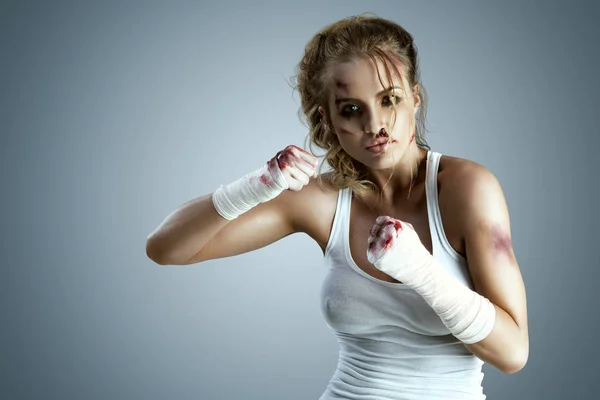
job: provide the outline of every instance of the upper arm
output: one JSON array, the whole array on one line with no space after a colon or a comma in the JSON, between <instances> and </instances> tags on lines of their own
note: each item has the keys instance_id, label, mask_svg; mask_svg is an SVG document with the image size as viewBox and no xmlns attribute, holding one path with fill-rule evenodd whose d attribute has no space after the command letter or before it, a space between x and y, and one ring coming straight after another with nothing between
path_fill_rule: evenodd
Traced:
<instances>
[{"instance_id":1,"label":"upper arm","mask_svg":"<svg viewBox=\"0 0 600 400\"><path fill-rule=\"evenodd\" d=\"M509 314L527 336L527 314L525 285L513 250L508 207L501 187L495 176L482 166L475 163L468 163L456 176L453 187L456 209L460 216L459 221L464 240L468 267L476 291Z\"/></svg>"}]
</instances>

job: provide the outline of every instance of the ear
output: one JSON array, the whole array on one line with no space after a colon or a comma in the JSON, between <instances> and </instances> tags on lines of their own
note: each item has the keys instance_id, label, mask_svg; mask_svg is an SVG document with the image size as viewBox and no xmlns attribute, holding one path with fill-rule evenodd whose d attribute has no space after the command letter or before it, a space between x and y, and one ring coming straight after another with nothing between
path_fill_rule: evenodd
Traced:
<instances>
[{"instance_id":1,"label":"ear","mask_svg":"<svg viewBox=\"0 0 600 400\"><path fill-rule=\"evenodd\" d=\"M416 111L420 106L421 104L421 99L419 93L420 84L418 83L414 85L413 89L413 93L414 105Z\"/></svg>"},{"instance_id":2,"label":"ear","mask_svg":"<svg viewBox=\"0 0 600 400\"><path fill-rule=\"evenodd\" d=\"M319 112L323 119L323 123L325 127L331 131L334 135L338 135L337 134L335 130L331 124L329 123L325 110L322 106L319 106L318 108L318 112Z\"/></svg>"}]
</instances>

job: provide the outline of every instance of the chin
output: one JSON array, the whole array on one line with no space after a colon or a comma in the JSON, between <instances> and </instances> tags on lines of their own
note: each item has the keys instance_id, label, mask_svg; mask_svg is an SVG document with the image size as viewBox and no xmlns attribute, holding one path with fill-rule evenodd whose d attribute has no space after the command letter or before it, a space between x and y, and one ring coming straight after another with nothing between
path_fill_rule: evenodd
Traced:
<instances>
[{"instance_id":1,"label":"chin","mask_svg":"<svg viewBox=\"0 0 600 400\"><path fill-rule=\"evenodd\" d=\"M365 158L364 164L368 167L375 170L381 170L390 169L402 159L404 154L407 149L389 149L384 153L378 155L374 155L370 154Z\"/></svg>"},{"instance_id":2,"label":"chin","mask_svg":"<svg viewBox=\"0 0 600 400\"><path fill-rule=\"evenodd\" d=\"M396 163L398 163L400 157L398 154L394 154L394 158L392 158L391 153L385 155L378 159L365 160L363 163L367 168L374 170L383 170L392 169Z\"/></svg>"}]
</instances>

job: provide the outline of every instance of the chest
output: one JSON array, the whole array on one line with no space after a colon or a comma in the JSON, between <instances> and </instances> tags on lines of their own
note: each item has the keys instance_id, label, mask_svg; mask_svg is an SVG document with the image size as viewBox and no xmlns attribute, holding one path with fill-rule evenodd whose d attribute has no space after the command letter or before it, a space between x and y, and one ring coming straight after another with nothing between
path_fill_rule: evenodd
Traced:
<instances>
[{"instance_id":1,"label":"chest","mask_svg":"<svg viewBox=\"0 0 600 400\"><path fill-rule=\"evenodd\" d=\"M440 335L446 335L450 333L435 312L418 293L407 288L401 287L390 289L378 283L364 278L358 274L346 273L333 268L328 273L323 281L321 292L321 304L322 312L328 325L336 331L356 336L367 337L390 343L399 341L406 345L411 338L422 345L424 340L432 339Z\"/></svg>"},{"instance_id":2,"label":"chest","mask_svg":"<svg viewBox=\"0 0 600 400\"><path fill-rule=\"evenodd\" d=\"M424 247L433 255L433 240L444 241L458 254L466 259L466 250L459 215L456 211L457 204L452 202L451 191L445 186L452 182L451 176L452 164L457 161L452 158L442 157L439 167L439 171L435 179L438 191L432 190L427 192L423 178L419 188L414 188L419 192L415 197L411 196L410 204L402 202L388 208L380 208L368 207L354 197L350 202L348 240L351 255L356 266L375 278L389 282L398 283L398 281L376 269L367 259L367 242L370 229L378 216L385 215L410 223L415 229ZM335 216L339 193L337 189L324 193L318 200L318 205L313 208L319 211L308 214L306 232L315 239L324 253L329 240ZM429 214L435 214L436 221L430 220ZM427 212L431 203L431 213ZM432 239L432 230L436 237Z\"/></svg>"},{"instance_id":3,"label":"chest","mask_svg":"<svg viewBox=\"0 0 600 400\"><path fill-rule=\"evenodd\" d=\"M423 187L421 195L417 196L417 200L409 204L401 204L392 208L384 209L370 209L356 199L352 199L350 212L349 229L349 245L351 255L357 267L375 278L388 282L402 283L377 269L368 261L367 254L369 231L379 216L386 215L411 224L417 233L424 247L433 255L433 241L446 240L455 251L464 256L464 247L458 222L453 219L451 211L443 201L427 201L427 196ZM439 221L430 220L429 206L433 208L431 214L440 216ZM436 233L436 224L442 227L438 226L443 233L441 237Z\"/></svg>"}]
</instances>

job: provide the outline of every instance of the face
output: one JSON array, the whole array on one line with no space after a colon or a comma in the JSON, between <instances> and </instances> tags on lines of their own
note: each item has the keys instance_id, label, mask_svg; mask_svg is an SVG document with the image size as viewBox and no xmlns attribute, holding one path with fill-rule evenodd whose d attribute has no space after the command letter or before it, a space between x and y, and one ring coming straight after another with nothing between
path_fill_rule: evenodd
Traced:
<instances>
[{"instance_id":1,"label":"face","mask_svg":"<svg viewBox=\"0 0 600 400\"><path fill-rule=\"evenodd\" d=\"M410 146L417 146L414 142L414 130L411 126L419 99L410 92L405 92L402 87L410 88L405 78L402 86L399 76L394 76L393 82L387 81L384 64L379 60L377 66L369 59L361 59L354 61L339 63L332 67L328 89L329 120L342 148L353 158L371 169L384 169L391 168L394 162L398 162L407 152ZM387 141L388 144L372 145ZM325 111L321 109L321 113L325 116ZM381 72L379 77L376 67ZM396 115L394 124L394 108Z\"/></svg>"}]
</instances>

